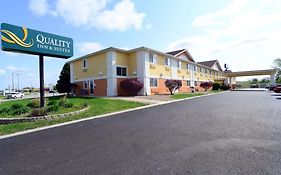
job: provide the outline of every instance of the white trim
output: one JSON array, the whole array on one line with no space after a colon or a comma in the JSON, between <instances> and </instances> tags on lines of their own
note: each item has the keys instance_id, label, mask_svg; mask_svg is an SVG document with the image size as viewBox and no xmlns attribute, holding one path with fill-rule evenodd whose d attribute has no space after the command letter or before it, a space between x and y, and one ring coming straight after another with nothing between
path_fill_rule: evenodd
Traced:
<instances>
[{"instance_id":1,"label":"white trim","mask_svg":"<svg viewBox=\"0 0 281 175\"><path fill-rule=\"evenodd\" d=\"M75 77L74 73L74 69L73 62L71 62L70 65L70 82L73 83L74 83L74 75Z\"/></svg>"},{"instance_id":2,"label":"white trim","mask_svg":"<svg viewBox=\"0 0 281 175\"><path fill-rule=\"evenodd\" d=\"M109 51L106 53L107 75L107 96L117 96L117 80L116 63L116 51Z\"/></svg>"}]
</instances>

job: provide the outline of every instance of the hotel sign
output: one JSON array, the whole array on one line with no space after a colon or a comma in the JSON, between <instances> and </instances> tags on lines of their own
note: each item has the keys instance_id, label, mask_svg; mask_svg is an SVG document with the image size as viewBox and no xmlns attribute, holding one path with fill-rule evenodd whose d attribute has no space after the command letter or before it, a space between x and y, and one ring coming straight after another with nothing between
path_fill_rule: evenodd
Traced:
<instances>
[{"instance_id":1,"label":"hotel sign","mask_svg":"<svg viewBox=\"0 0 281 175\"><path fill-rule=\"evenodd\" d=\"M47 56L54 57L64 58L68 58L73 56L73 39L48 33L22 27L11 25L12 24L2 23L1 26L1 40L2 50L6 51L19 52L30 54Z\"/></svg>"}]
</instances>

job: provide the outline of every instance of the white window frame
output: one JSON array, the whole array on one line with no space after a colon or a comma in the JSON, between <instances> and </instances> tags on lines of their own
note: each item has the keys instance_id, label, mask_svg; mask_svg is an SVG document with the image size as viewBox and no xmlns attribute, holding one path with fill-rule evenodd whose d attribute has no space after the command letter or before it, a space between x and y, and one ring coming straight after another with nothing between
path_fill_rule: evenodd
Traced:
<instances>
[{"instance_id":1,"label":"white window frame","mask_svg":"<svg viewBox=\"0 0 281 175\"><path fill-rule=\"evenodd\" d=\"M158 79L156 78L150 78L150 87L158 87ZM156 81L156 85L154 84ZM155 81L152 80L157 80ZM151 86L151 84L152 84L152 85Z\"/></svg>"},{"instance_id":2,"label":"white window frame","mask_svg":"<svg viewBox=\"0 0 281 175\"><path fill-rule=\"evenodd\" d=\"M186 81L187 85L187 86L191 86L191 81L189 80Z\"/></svg>"},{"instance_id":3,"label":"white window frame","mask_svg":"<svg viewBox=\"0 0 281 175\"><path fill-rule=\"evenodd\" d=\"M195 64L193 67L193 71L196 72L197 70L197 66Z\"/></svg>"},{"instance_id":4,"label":"white window frame","mask_svg":"<svg viewBox=\"0 0 281 175\"><path fill-rule=\"evenodd\" d=\"M116 76L119 77L127 77L128 75L128 67L126 66L121 66L117 65L116 68ZM126 76L120 75L117 74L117 70L118 66L120 68L125 68L126 70ZM122 75L122 71L121 69L121 73Z\"/></svg>"},{"instance_id":5,"label":"white window frame","mask_svg":"<svg viewBox=\"0 0 281 175\"><path fill-rule=\"evenodd\" d=\"M178 60L177 63L177 68L181 68L182 66L180 65L182 65L181 61Z\"/></svg>"},{"instance_id":6,"label":"white window frame","mask_svg":"<svg viewBox=\"0 0 281 175\"><path fill-rule=\"evenodd\" d=\"M157 63L156 54L150 53L149 54L149 62L155 64ZM150 60L150 55L152 55L152 60Z\"/></svg>"},{"instance_id":7,"label":"white window frame","mask_svg":"<svg viewBox=\"0 0 281 175\"><path fill-rule=\"evenodd\" d=\"M165 65L167 66L171 66L171 58L167 57L165 59Z\"/></svg>"},{"instance_id":8,"label":"white window frame","mask_svg":"<svg viewBox=\"0 0 281 175\"><path fill-rule=\"evenodd\" d=\"M83 59L82 63L82 67L83 69L87 69L88 67L88 61L85 57L85 59Z\"/></svg>"}]
</instances>

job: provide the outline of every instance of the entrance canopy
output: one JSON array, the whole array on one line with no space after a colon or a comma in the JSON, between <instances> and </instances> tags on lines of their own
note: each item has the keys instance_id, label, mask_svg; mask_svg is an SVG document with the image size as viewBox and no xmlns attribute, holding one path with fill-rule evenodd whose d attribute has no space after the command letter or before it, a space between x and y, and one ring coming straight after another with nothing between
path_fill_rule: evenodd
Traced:
<instances>
[{"instance_id":1,"label":"entrance canopy","mask_svg":"<svg viewBox=\"0 0 281 175\"><path fill-rule=\"evenodd\" d=\"M278 71L275 69L269 69L265 70L260 70L246 71L230 72L224 72L225 76L230 77L234 77L247 76L251 76L266 75L273 75Z\"/></svg>"}]
</instances>

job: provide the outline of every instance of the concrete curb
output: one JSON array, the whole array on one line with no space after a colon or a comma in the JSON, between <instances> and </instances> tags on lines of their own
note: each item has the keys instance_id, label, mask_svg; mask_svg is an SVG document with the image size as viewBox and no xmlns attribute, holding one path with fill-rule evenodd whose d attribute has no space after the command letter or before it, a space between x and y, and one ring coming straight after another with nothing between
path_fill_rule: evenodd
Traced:
<instances>
[{"instance_id":1,"label":"concrete curb","mask_svg":"<svg viewBox=\"0 0 281 175\"><path fill-rule=\"evenodd\" d=\"M61 123L43 127L22 131L10 134L0 136L0 140L3 139L13 137L30 133L48 129L54 128L66 125L74 124L77 123L94 119L106 117L110 116L124 113L139 110L149 108L162 105L168 104L181 101L204 97L214 95L230 92L231 91L224 91L222 92L221 92L209 94L199 96L191 97L183 99L174 100L162 102L157 104L153 104L135 108L126 110L109 113L95 116L90 117L77 120L69 121L70 122Z\"/></svg>"}]
</instances>

